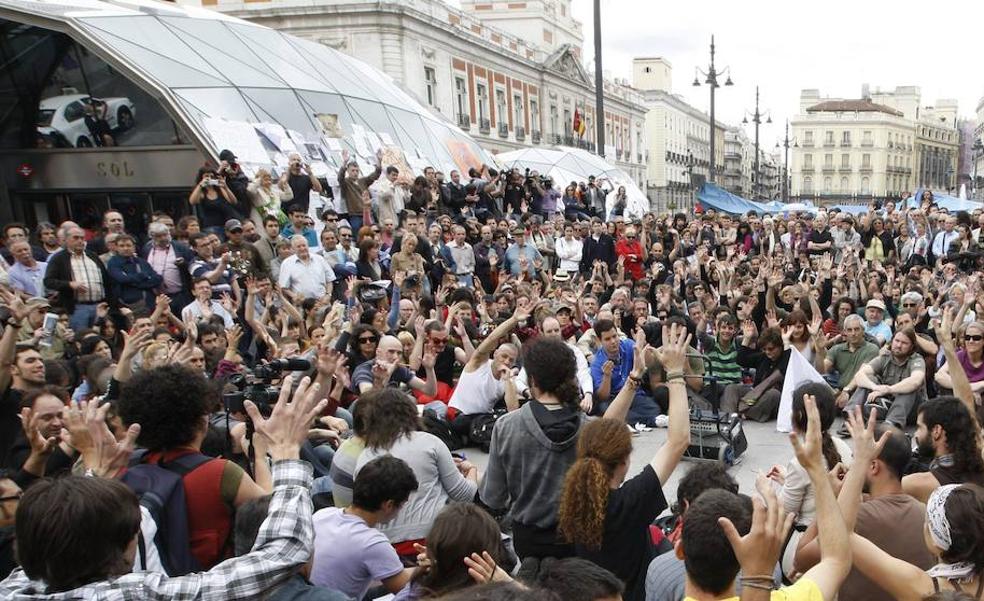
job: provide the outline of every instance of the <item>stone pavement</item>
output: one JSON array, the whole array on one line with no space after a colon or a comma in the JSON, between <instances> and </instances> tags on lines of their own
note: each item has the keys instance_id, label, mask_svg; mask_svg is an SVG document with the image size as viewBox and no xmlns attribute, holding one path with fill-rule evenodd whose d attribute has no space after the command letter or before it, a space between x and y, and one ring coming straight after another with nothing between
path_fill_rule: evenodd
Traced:
<instances>
[{"instance_id":1,"label":"stone pavement","mask_svg":"<svg viewBox=\"0 0 984 601\"><path fill-rule=\"evenodd\" d=\"M775 431L775 421L763 424L746 420L743 425L749 444L749 448L729 471L739 484L741 493L750 494L754 491L755 479L758 473L766 473L775 464L785 465L792 456L793 451L787 435ZM633 448L629 473L629 477L639 472L652 458L666 438L667 429L657 429L650 432L643 432L633 437ZM663 490L669 504L675 503L677 485L680 479L693 464L693 460L684 459L664 486ZM463 450L469 460L483 473L488 459L487 455L476 449L469 448ZM833 431L840 425L836 422Z\"/></svg>"}]
</instances>

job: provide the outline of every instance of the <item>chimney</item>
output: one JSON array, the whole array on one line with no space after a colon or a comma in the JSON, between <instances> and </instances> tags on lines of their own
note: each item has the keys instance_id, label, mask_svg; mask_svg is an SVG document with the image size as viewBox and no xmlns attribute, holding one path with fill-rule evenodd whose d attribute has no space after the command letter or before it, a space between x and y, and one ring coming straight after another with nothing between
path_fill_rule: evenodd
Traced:
<instances>
[{"instance_id":1,"label":"chimney","mask_svg":"<svg viewBox=\"0 0 984 601\"><path fill-rule=\"evenodd\" d=\"M870 91L868 83L862 84L861 95L862 99L869 100L870 102L871 98Z\"/></svg>"}]
</instances>

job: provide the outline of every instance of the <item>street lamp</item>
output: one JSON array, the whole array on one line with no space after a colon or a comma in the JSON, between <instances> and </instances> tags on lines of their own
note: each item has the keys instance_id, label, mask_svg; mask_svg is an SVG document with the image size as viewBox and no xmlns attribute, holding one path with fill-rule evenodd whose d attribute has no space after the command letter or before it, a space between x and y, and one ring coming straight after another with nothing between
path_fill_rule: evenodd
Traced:
<instances>
[{"instance_id":1,"label":"street lamp","mask_svg":"<svg viewBox=\"0 0 984 601\"><path fill-rule=\"evenodd\" d=\"M710 113L709 117L710 133L710 148L709 171L709 178L712 183L716 181L715 170L715 89L721 85L718 82L718 76L727 76L726 80L723 85L728 86L734 86L733 82L730 76L730 68L726 67L719 72L715 66L715 47L714 38L712 34L710 49L710 63L706 72L700 69L699 67L695 68L695 79L692 86L699 87L701 84L698 75L703 75L705 79L704 83L710 86Z\"/></svg>"},{"instance_id":2,"label":"street lamp","mask_svg":"<svg viewBox=\"0 0 984 601\"><path fill-rule=\"evenodd\" d=\"M978 184L978 162L981 156L984 156L984 145L980 138L975 138L972 148L974 165L974 176L972 190L972 199L976 200L977 196L976 192Z\"/></svg>"},{"instance_id":3,"label":"street lamp","mask_svg":"<svg viewBox=\"0 0 984 601\"><path fill-rule=\"evenodd\" d=\"M760 158L759 154L759 127L762 122L762 117L766 117L766 124L772 124L770 112L761 113L759 109L759 87L756 85L755 107L754 112L750 113L746 110L746 115L741 122L746 125L749 123L748 116L751 115L751 122L755 124L755 149L754 168L752 181L753 199L757 199L760 197L759 190L759 162Z\"/></svg>"},{"instance_id":4,"label":"street lamp","mask_svg":"<svg viewBox=\"0 0 984 601\"><path fill-rule=\"evenodd\" d=\"M694 167L696 163L696 160L691 150L688 149L687 153L687 157L685 161L686 168L684 170L684 174L687 178L687 189L692 203L694 189Z\"/></svg>"},{"instance_id":5,"label":"street lamp","mask_svg":"<svg viewBox=\"0 0 984 601\"><path fill-rule=\"evenodd\" d=\"M780 148L781 145L784 149L784 173L782 185L782 199L783 203L788 203L789 199L789 175L788 171L789 153L789 147L798 148L797 138L789 139L789 123L787 118L785 125L785 135L781 144L777 141L776 149Z\"/></svg>"}]
</instances>

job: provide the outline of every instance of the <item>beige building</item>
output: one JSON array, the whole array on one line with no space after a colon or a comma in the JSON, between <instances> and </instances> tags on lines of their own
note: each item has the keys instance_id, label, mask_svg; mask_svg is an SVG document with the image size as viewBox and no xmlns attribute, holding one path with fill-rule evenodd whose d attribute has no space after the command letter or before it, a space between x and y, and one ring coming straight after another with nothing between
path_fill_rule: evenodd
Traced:
<instances>
[{"instance_id":1,"label":"beige building","mask_svg":"<svg viewBox=\"0 0 984 601\"><path fill-rule=\"evenodd\" d=\"M377 67L435 111L446 116L493 153L534 146L567 145L596 149L594 79L582 65L582 24L571 16L569 0L536 0L528 2L488 2L462 1L460 10L440 0L324 0L315 4L307 0L185 0L332 47ZM605 82L606 159L625 170L643 188L645 181L645 108L640 94L622 82ZM585 119L586 129L583 138L572 131L575 110Z\"/></svg>"},{"instance_id":2,"label":"beige building","mask_svg":"<svg viewBox=\"0 0 984 601\"><path fill-rule=\"evenodd\" d=\"M956 184L960 138L957 126L958 104L953 100L939 100L935 106L921 106L920 88L913 86L900 86L890 90L870 89L863 85L861 99L821 98L818 90L803 90L801 94L800 113L791 123L792 133L799 146L791 149L791 197L798 199L814 199L824 203L863 202L873 199L894 199L907 196L920 186L940 191L952 190Z\"/></svg>"}]
</instances>

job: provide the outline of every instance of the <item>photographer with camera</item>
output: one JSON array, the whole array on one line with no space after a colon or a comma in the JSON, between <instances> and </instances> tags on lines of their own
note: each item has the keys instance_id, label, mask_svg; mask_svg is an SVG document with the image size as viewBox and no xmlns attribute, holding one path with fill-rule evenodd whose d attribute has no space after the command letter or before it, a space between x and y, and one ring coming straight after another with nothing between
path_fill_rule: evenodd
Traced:
<instances>
[{"instance_id":1,"label":"photographer with camera","mask_svg":"<svg viewBox=\"0 0 984 601\"><path fill-rule=\"evenodd\" d=\"M288 171L281 176L281 183L288 185L292 192L292 198L287 200L282 203L281 209L286 213L289 205L296 204L300 206L306 215L309 207L311 190L320 194L323 190L323 186L317 177L313 174L310 164L304 162L300 154L293 151L288 157L289 164Z\"/></svg>"},{"instance_id":2,"label":"photographer with camera","mask_svg":"<svg viewBox=\"0 0 984 601\"><path fill-rule=\"evenodd\" d=\"M206 232L215 234L221 237L225 234L224 224L231 219L240 219L241 217L237 208L237 200L227 183L224 172L220 169L203 169L199 180L189 196L189 202L200 216L202 229Z\"/></svg>"}]
</instances>

